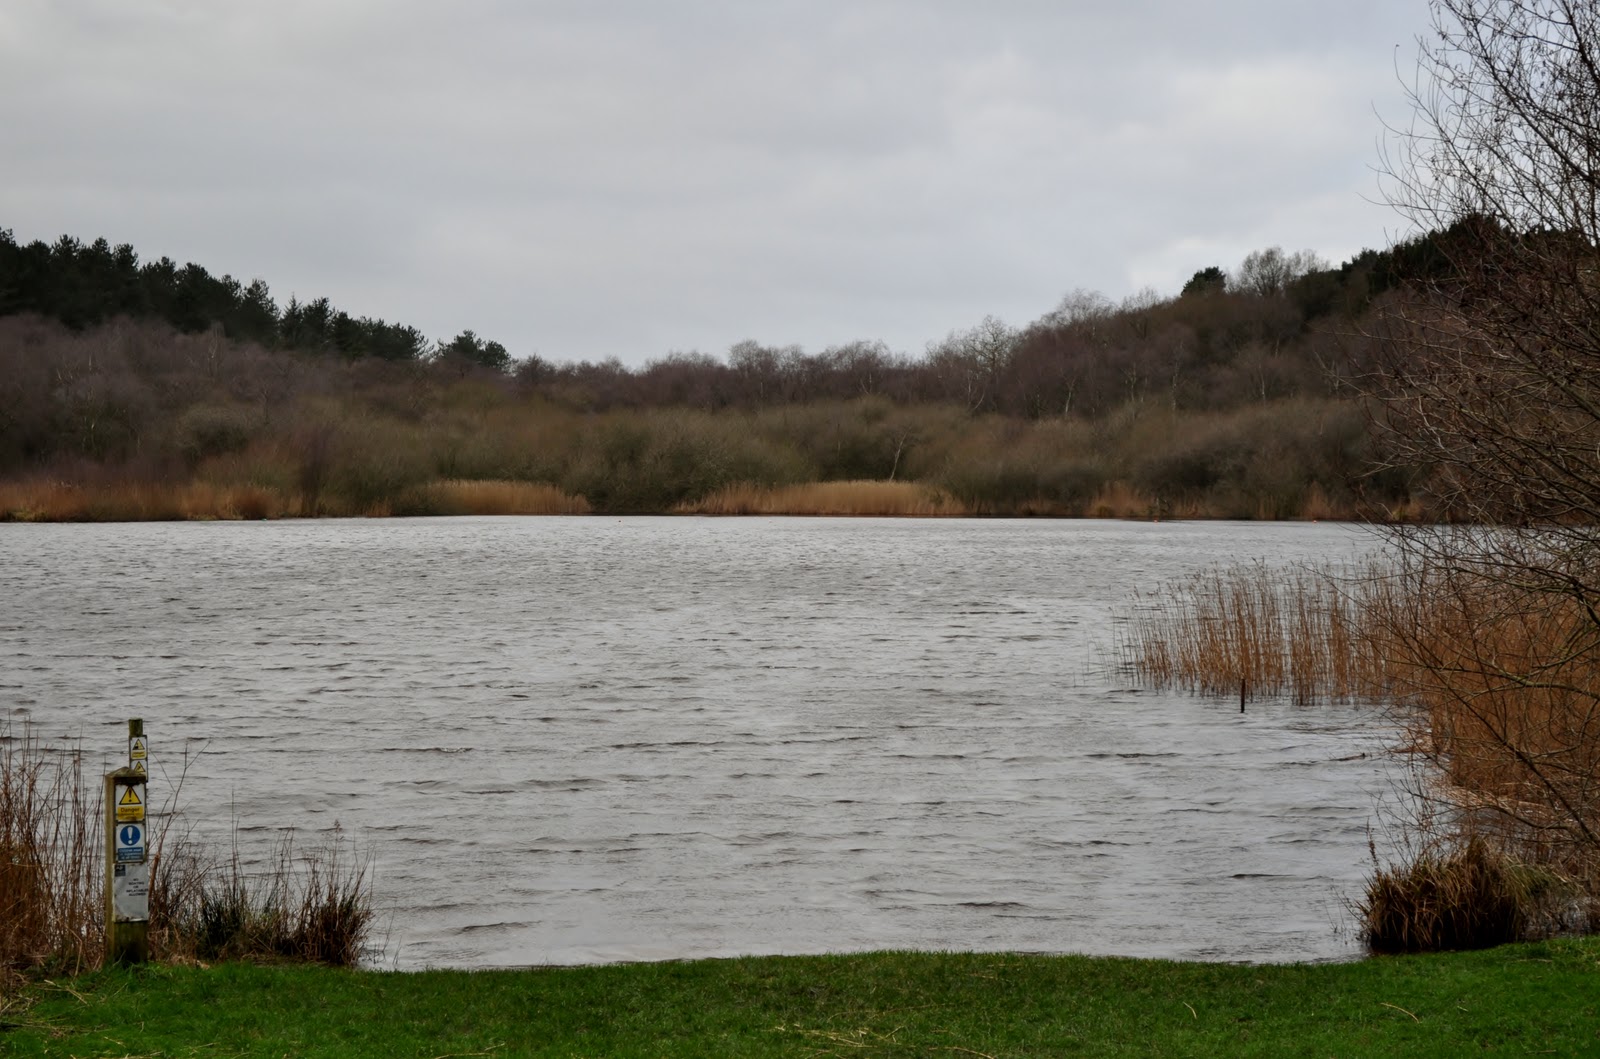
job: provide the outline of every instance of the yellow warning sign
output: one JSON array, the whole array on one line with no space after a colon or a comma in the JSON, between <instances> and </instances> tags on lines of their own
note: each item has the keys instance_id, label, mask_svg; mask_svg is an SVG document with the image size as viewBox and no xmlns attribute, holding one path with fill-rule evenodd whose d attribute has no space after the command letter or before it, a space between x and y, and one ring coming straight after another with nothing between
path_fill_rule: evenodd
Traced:
<instances>
[{"instance_id":1,"label":"yellow warning sign","mask_svg":"<svg viewBox=\"0 0 1600 1059\"><path fill-rule=\"evenodd\" d=\"M136 772L142 774L146 774L147 772L145 761L141 760L135 760L131 767Z\"/></svg>"},{"instance_id":2,"label":"yellow warning sign","mask_svg":"<svg viewBox=\"0 0 1600 1059\"><path fill-rule=\"evenodd\" d=\"M143 736L135 736L130 737L129 748L129 759L135 761L147 758L147 739Z\"/></svg>"},{"instance_id":3,"label":"yellow warning sign","mask_svg":"<svg viewBox=\"0 0 1600 1059\"><path fill-rule=\"evenodd\" d=\"M139 791L139 787L135 785L129 785L121 788L123 792L117 800L116 809L116 818L118 822L142 822L144 818L144 804Z\"/></svg>"}]
</instances>

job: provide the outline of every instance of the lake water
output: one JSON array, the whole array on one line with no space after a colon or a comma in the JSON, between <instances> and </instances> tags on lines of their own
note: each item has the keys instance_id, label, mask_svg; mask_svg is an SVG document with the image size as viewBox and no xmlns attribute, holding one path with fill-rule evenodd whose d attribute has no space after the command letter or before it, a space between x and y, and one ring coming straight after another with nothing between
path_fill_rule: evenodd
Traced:
<instances>
[{"instance_id":1,"label":"lake water","mask_svg":"<svg viewBox=\"0 0 1600 1059\"><path fill-rule=\"evenodd\" d=\"M1135 689L1108 664L1114 622L1130 595L1222 559L1334 559L1373 550L1372 537L1342 525L969 520L608 518L584 517L37 526L0 524L0 722L81 743L118 766L128 716L143 716L151 744L154 802L189 758L183 804L201 833L225 842L233 825L248 857L291 826L305 843L337 825L373 855L380 904L391 910L385 966L486 966L898 948L1070 952L1253 961L1338 959L1356 953L1343 900L1360 890L1375 799L1389 790L1388 733L1373 709L1214 701Z\"/></svg>"}]
</instances>

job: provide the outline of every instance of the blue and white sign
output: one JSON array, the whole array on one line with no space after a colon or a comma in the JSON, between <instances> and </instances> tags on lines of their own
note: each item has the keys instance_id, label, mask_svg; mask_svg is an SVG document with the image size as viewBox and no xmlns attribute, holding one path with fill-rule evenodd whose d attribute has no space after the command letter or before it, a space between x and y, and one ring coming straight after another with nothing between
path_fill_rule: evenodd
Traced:
<instances>
[{"instance_id":1,"label":"blue and white sign","mask_svg":"<svg viewBox=\"0 0 1600 1059\"><path fill-rule=\"evenodd\" d=\"M114 859L116 863L141 862L145 861L146 843L144 827L139 823L125 823L117 825L115 832L115 846Z\"/></svg>"}]
</instances>

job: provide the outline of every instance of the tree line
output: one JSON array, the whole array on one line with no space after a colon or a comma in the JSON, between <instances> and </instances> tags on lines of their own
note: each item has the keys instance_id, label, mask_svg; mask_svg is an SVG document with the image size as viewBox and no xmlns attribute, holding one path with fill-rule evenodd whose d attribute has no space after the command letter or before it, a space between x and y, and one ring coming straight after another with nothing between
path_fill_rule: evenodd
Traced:
<instances>
[{"instance_id":1,"label":"tree line","mask_svg":"<svg viewBox=\"0 0 1600 1059\"><path fill-rule=\"evenodd\" d=\"M742 341L719 357L700 352L670 353L633 369L614 359L555 363L530 355L516 360L503 344L468 331L433 343L416 327L351 314L322 297L278 306L265 281L217 277L195 262L180 267L167 257L143 264L132 246L63 235L54 243L18 243L9 230L0 229L0 317L35 313L77 331L119 318L163 321L184 335L216 330L229 339L302 354L442 365L458 372L479 368L508 373L566 403L589 410L681 406L710 410L880 396L897 403L950 403L972 411L1029 417L1100 416L1129 401L1158 400L1178 409L1214 411L1275 398L1325 392L1349 365L1337 334L1405 280L1429 276L1448 260L1435 233L1329 267L1309 251L1287 253L1275 247L1251 253L1231 272L1214 265L1198 270L1175 298L1147 290L1117 303L1093 292L1075 291L1038 320L1017 328L991 316L910 356L868 339L809 353L798 346Z\"/></svg>"},{"instance_id":2,"label":"tree line","mask_svg":"<svg viewBox=\"0 0 1600 1059\"><path fill-rule=\"evenodd\" d=\"M667 510L725 488L864 478L928 483L982 513L1082 513L1103 509L1263 517L1414 511L1423 481L1415 468L1387 459L1351 384L1372 374L1383 346L1372 323L1440 265L1443 232L1329 267L1310 252L1255 251L1234 268L1201 268L1176 296L1147 291L1119 302L1078 290L1037 320L1017 328L991 316L909 355L866 340L815 351L745 340L721 355L673 353L632 369L614 360L557 363L510 353L470 332L431 344L414 328L351 315L322 299L277 306L264 282L214 278L200 265L142 264L131 247L63 239L24 246L0 231L0 480L263 482L293 511L407 509L398 497L432 479L501 479L547 484L588 498L599 511ZM1119 489L1138 501L1101 502Z\"/></svg>"},{"instance_id":3,"label":"tree line","mask_svg":"<svg viewBox=\"0 0 1600 1059\"><path fill-rule=\"evenodd\" d=\"M79 330L121 317L164 321L181 333L200 333L216 327L229 338L257 343L270 348L395 361L418 361L439 357L504 370L512 361L505 346L466 330L452 339L431 343L419 329L337 309L325 296L303 302L293 297L280 308L263 279L255 279L246 284L229 275L213 276L204 266L191 262L180 267L168 257L142 263L131 244L112 245L103 237L86 244L67 234L50 244L40 241L20 244L9 229L0 229L0 315L37 314Z\"/></svg>"}]
</instances>

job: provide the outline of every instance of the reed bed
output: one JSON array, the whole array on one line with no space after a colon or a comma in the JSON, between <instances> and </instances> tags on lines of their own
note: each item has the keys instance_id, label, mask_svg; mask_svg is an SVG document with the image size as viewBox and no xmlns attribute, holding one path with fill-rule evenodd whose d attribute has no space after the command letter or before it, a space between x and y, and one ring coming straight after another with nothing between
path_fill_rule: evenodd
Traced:
<instances>
[{"instance_id":1,"label":"reed bed","mask_svg":"<svg viewBox=\"0 0 1600 1059\"><path fill-rule=\"evenodd\" d=\"M0 482L0 521L99 522L267 519L294 513L291 502L276 490L256 485L224 485L200 481L179 483L157 482L133 482L87 486L55 481Z\"/></svg>"},{"instance_id":2,"label":"reed bed","mask_svg":"<svg viewBox=\"0 0 1600 1059\"><path fill-rule=\"evenodd\" d=\"M389 500L355 502L336 495L319 495L314 504L300 495L257 484L224 484L200 480L185 482L133 482L83 485L56 481L0 482L0 521L37 522L117 522L206 520L253 520L324 515L354 517L398 514L501 515L585 514L591 510L586 500L548 484L506 480L469 480L445 479L418 485Z\"/></svg>"},{"instance_id":3,"label":"reed bed","mask_svg":"<svg viewBox=\"0 0 1600 1059\"><path fill-rule=\"evenodd\" d=\"M1141 519L1159 517L1166 513L1170 518L1171 512L1165 512L1157 501L1124 482L1116 481L1103 486L1086 506L1085 512L1088 517L1098 518Z\"/></svg>"},{"instance_id":4,"label":"reed bed","mask_svg":"<svg viewBox=\"0 0 1600 1059\"><path fill-rule=\"evenodd\" d=\"M1123 665L1157 687L1175 687L1212 695L1285 695L1302 704L1324 699L1349 700L1380 695L1390 682L1389 667L1380 643L1364 633L1362 622L1366 606L1381 593L1386 582L1375 567L1330 570L1297 567L1282 570L1259 565L1210 569L1149 596L1138 596L1119 645Z\"/></svg>"},{"instance_id":5,"label":"reed bed","mask_svg":"<svg viewBox=\"0 0 1600 1059\"><path fill-rule=\"evenodd\" d=\"M568 494L554 485L510 480L468 480L450 479L435 481L419 487L417 501L431 513L446 515L531 515L586 514L592 509L585 498Z\"/></svg>"},{"instance_id":6,"label":"reed bed","mask_svg":"<svg viewBox=\"0 0 1600 1059\"><path fill-rule=\"evenodd\" d=\"M1273 568L1261 565L1215 568L1137 601L1119 643L1123 664L1152 685L1227 696L1284 695L1301 704L1322 700L1373 701L1392 709L1406 733L1405 749L1426 766L1417 792L1444 825L1415 824L1427 839L1401 863L1377 866L1361 915L1370 943L1379 951L1495 942L1560 930L1600 927L1600 618L1566 572L1529 561L1516 578L1499 569L1442 563L1412 554L1395 567ZM1551 914L1550 894L1563 893L1559 915Z\"/></svg>"},{"instance_id":7,"label":"reed bed","mask_svg":"<svg viewBox=\"0 0 1600 1059\"><path fill-rule=\"evenodd\" d=\"M1397 653L1414 741L1439 769L1441 780L1470 830L1522 859L1548 866L1586 883L1600 901L1600 623L1581 594L1559 595L1532 581L1508 582L1458 570L1430 570L1413 595L1390 599L1391 608L1374 620Z\"/></svg>"},{"instance_id":8,"label":"reed bed","mask_svg":"<svg viewBox=\"0 0 1600 1059\"><path fill-rule=\"evenodd\" d=\"M687 502L675 508L678 513L716 515L757 515L958 517L972 514L972 510L944 490L911 482L875 480L856 480L807 483L773 488L744 484L727 487L700 499Z\"/></svg>"}]
</instances>

